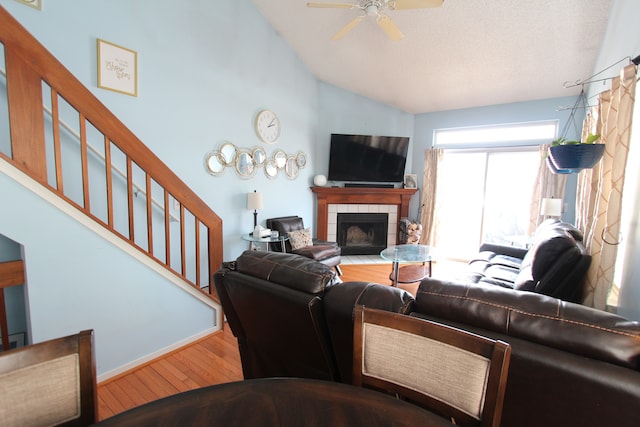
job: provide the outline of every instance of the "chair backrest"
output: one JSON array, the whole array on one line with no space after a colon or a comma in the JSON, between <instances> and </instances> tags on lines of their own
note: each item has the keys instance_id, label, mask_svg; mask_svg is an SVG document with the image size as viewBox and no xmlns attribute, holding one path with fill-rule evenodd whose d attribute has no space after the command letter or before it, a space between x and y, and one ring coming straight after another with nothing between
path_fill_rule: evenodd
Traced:
<instances>
[{"instance_id":1,"label":"chair backrest","mask_svg":"<svg viewBox=\"0 0 640 427\"><path fill-rule=\"evenodd\" d=\"M262 251L245 251L235 262L229 263L214 274L214 283L229 325L238 340L244 379L271 377L301 377L335 381L338 372L325 319L323 299L326 290L336 283L335 274L330 267L299 255Z\"/></svg>"},{"instance_id":2,"label":"chair backrest","mask_svg":"<svg viewBox=\"0 0 640 427\"><path fill-rule=\"evenodd\" d=\"M48 425L87 426L97 422L97 402L96 373L94 351L93 330L87 330L76 334L0 353L0 426L41 426Z\"/></svg>"},{"instance_id":3,"label":"chair backrest","mask_svg":"<svg viewBox=\"0 0 640 427\"><path fill-rule=\"evenodd\" d=\"M286 216L284 217L270 218L266 220L267 228L277 231L282 235L287 235L288 232L292 231L303 230L304 226L303 219L298 216ZM282 251L281 243L278 242L274 243L270 243L270 249L273 251ZM292 252L291 243L286 240L285 247L287 252Z\"/></svg>"},{"instance_id":4,"label":"chair backrest","mask_svg":"<svg viewBox=\"0 0 640 427\"><path fill-rule=\"evenodd\" d=\"M510 345L501 341L497 341L438 323L405 315L357 306L354 327L354 353L353 376L354 385L372 388L391 393L453 420L459 425L499 426L510 357Z\"/></svg>"}]
</instances>

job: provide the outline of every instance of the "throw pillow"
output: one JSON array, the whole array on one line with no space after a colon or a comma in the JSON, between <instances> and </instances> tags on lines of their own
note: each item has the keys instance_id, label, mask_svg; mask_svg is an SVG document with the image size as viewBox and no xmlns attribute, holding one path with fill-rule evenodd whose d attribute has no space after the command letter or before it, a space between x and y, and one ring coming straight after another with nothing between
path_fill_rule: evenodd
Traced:
<instances>
[{"instance_id":1,"label":"throw pillow","mask_svg":"<svg viewBox=\"0 0 640 427\"><path fill-rule=\"evenodd\" d=\"M311 246L313 243L311 235L310 228L305 228L307 229L302 229L288 232L288 235L290 242L292 250L296 250L307 246Z\"/></svg>"}]
</instances>

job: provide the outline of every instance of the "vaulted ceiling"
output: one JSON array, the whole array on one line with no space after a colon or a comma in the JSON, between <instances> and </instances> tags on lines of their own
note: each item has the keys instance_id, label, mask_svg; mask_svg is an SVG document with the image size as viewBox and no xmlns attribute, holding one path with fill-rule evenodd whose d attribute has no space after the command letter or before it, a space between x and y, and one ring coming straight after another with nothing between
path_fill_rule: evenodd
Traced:
<instances>
[{"instance_id":1,"label":"vaulted ceiling","mask_svg":"<svg viewBox=\"0 0 640 427\"><path fill-rule=\"evenodd\" d=\"M579 93L580 87L566 88L564 84L591 76L607 23L611 0L446 0L439 8L385 11L406 37L394 43L371 17L367 17L338 41L331 40L332 36L363 12L356 9L332 8L307 8L305 0L252 0L259 10L319 80L414 114L574 95ZM358 3L358 0L344 0L345 3Z\"/></svg>"}]
</instances>

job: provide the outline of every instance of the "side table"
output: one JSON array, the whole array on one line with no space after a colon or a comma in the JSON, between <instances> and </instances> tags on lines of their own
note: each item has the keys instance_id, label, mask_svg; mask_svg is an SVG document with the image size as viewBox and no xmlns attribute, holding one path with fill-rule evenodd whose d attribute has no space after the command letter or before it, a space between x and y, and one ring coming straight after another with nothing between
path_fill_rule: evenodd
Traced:
<instances>
[{"instance_id":1,"label":"side table","mask_svg":"<svg viewBox=\"0 0 640 427\"><path fill-rule=\"evenodd\" d=\"M242 239L249 242L249 249L253 250L255 244L262 243L266 244L266 250L269 251L269 243L276 243L280 242L281 244L282 252L286 252L286 248L285 241L289 239L289 237L281 234L279 237L273 237L269 236L261 237L255 237L251 234L242 235Z\"/></svg>"},{"instance_id":2,"label":"side table","mask_svg":"<svg viewBox=\"0 0 640 427\"><path fill-rule=\"evenodd\" d=\"M432 247L424 245L405 244L405 245L390 246L383 250L379 255L384 259L392 261L393 267L390 277L393 286L397 287L398 283L413 283L421 280L426 277L431 276L432 266L432 262L435 258L433 253L434 251ZM404 262L417 263L423 263L420 265L409 265L401 267L399 264Z\"/></svg>"}]
</instances>

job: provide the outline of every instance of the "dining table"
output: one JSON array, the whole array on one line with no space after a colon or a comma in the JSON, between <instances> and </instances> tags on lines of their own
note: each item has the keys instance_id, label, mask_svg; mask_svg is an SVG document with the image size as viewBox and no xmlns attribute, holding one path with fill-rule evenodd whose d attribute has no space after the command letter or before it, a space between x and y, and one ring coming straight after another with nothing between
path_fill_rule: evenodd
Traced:
<instances>
[{"instance_id":1,"label":"dining table","mask_svg":"<svg viewBox=\"0 0 640 427\"><path fill-rule=\"evenodd\" d=\"M97 426L297 426L425 426L452 426L449 421L423 408L378 391L336 382L298 378L265 378L245 380L209 386L180 393L147 403L98 422Z\"/></svg>"}]
</instances>

